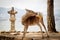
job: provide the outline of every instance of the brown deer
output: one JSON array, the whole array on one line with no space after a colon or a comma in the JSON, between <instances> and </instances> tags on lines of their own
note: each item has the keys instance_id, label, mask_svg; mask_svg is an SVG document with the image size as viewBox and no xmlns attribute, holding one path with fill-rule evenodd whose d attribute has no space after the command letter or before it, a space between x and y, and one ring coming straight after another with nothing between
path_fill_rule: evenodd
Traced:
<instances>
[{"instance_id":1,"label":"brown deer","mask_svg":"<svg viewBox=\"0 0 60 40\"><path fill-rule=\"evenodd\" d=\"M26 9L26 11L27 11L25 15L22 16L22 23L24 26L24 31L22 39L24 38L28 28L28 26L36 25L36 24L40 27L41 31L42 37L43 38L42 26L40 25L42 24L46 32L48 38L49 36L47 32L46 28L43 21L43 17L41 13L35 12L31 10Z\"/></svg>"}]
</instances>

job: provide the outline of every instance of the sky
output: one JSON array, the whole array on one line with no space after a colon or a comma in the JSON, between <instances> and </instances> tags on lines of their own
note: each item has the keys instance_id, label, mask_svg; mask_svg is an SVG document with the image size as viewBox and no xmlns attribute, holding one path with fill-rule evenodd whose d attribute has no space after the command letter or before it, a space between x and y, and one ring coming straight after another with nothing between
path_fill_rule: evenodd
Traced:
<instances>
[{"instance_id":1,"label":"sky","mask_svg":"<svg viewBox=\"0 0 60 40\"><path fill-rule=\"evenodd\" d=\"M46 16L47 16L47 0L0 0L0 7L3 7L3 8L11 8L11 7L14 7L18 9L22 9L22 10L29 9L35 11L35 12L41 12L43 14L43 17L44 17L44 23L47 28L47 20L46 20ZM20 20L23 14L25 13L25 12L24 13L20 13L19 12L16 14L16 17L17 19L16 19L16 26L15 27L16 27L16 30L23 31L24 28L23 25L22 25ZM54 0L54 12L56 16L55 17L57 19L58 18L58 20L59 20L60 16L59 14L60 12L59 11L60 11L60 0ZM10 30L10 23L9 20L8 21L5 21L3 23L0 21L1 22L0 24L2 24L0 25L0 30L6 30L7 31L7 30ZM31 27L29 26L28 31L39 31L40 30L39 27L36 25L32 27L32 26ZM59 28L58 28L60 24L59 23L60 21L56 21L56 26L57 26L56 29L59 31ZM3 23L5 24L5 27L4 26ZM9 17L8 18L9 19ZM58 15L59 15L59 16ZM6 24L5 23L6 23ZM3 25L3 26L2 26ZM44 29L43 30L44 30Z\"/></svg>"},{"instance_id":2,"label":"sky","mask_svg":"<svg viewBox=\"0 0 60 40\"><path fill-rule=\"evenodd\" d=\"M46 2L48 1L44 0L0 0L0 7L4 7L8 8L13 6L17 8L24 9L26 8L29 9L36 11L42 11L42 7L44 10L46 7ZM43 3L43 4L42 5L42 3ZM39 8L40 8L40 9L39 10Z\"/></svg>"}]
</instances>

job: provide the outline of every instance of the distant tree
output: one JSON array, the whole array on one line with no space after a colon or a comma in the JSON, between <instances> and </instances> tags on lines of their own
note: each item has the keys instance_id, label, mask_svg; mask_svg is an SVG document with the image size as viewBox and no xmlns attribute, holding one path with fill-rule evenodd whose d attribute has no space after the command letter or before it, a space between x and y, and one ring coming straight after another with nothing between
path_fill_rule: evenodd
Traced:
<instances>
[{"instance_id":1,"label":"distant tree","mask_svg":"<svg viewBox=\"0 0 60 40\"><path fill-rule=\"evenodd\" d=\"M56 32L55 26L55 22L54 11L54 0L47 0L47 21L48 31L51 32Z\"/></svg>"}]
</instances>

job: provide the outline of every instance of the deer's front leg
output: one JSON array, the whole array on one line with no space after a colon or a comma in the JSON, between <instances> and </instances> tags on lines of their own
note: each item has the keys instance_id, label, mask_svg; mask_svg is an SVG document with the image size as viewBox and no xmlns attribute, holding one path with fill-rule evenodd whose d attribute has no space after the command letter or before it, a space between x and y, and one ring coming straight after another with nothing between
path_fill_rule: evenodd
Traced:
<instances>
[{"instance_id":1,"label":"deer's front leg","mask_svg":"<svg viewBox=\"0 0 60 40\"><path fill-rule=\"evenodd\" d=\"M23 36L22 39L23 40L27 32L28 26L29 25L25 25L24 30Z\"/></svg>"}]
</instances>

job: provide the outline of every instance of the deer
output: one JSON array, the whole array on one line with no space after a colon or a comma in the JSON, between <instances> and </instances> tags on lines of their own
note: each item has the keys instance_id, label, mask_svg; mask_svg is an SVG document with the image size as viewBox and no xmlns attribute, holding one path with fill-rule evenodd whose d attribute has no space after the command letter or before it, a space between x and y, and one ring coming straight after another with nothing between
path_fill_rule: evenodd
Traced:
<instances>
[{"instance_id":1,"label":"deer","mask_svg":"<svg viewBox=\"0 0 60 40\"><path fill-rule=\"evenodd\" d=\"M42 27L43 26L45 30L48 38L49 36L45 26L43 21L43 17L42 13L38 12L35 12L31 10L27 9L25 9L26 11L26 15L25 13L22 17L22 21L21 22L23 26L24 24L24 31L22 39L23 40L23 39L25 36L27 32L28 27L34 25L38 25L41 31L42 38L44 38L43 35ZM42 25L42 26L41 26L41 25Z\"/></svg>"}]
</instances>

